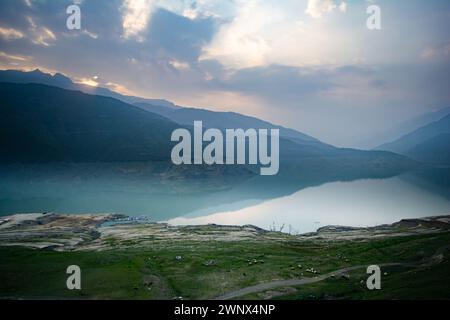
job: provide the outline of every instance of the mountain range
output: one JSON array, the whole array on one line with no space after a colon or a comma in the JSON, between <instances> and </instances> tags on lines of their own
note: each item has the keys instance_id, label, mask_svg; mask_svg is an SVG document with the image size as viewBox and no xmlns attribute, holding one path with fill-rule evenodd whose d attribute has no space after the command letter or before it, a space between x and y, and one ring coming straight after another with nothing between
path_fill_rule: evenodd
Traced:
<instances>
[{"instance_id":1,"label":"mountain range","mask_svg":"<svg viewBox=\"0 0 450 320\"><path fill-rule=\"evenodd\" d=\"M169 161L171 148L170 135L173 130L180 127L190 128L194 120L202 120L205 127L230 128L280 128L280 172L284 172L287 176L327 175L332 179L342 179L373 176L384 176L397 173L411 166L411 161L404 157L388 152L336 148L300 132L275 125L257 118L245 116L240 114L179 107L164 100L125 96L103 88L92 88L74 83L68 78L60 74L50 75L39 71L25 72L11 71L0 71L0 95L2 102L0 109L0 147L4 150L0 162L6 163L75 162L118 162ZM94 94L81 92L94 90Z\"/></svg>"},{"instance_id":2,"label":"mountain range","mask_svg":"<svg viewBox=\"0 0 450 320\"><path fill-rule=\"evenodd\" d=\"M396 124L389 128L386 128L381 131L362 138L360 140L357 144L358 147L365 149L372 149L389 142L393 141L418 129L428 124L439 120L449 114L450 114L450 107L446 107L440 109L436 111L428 112L400 122Z\"/></svg>"},{"instance_id":3,"label":"mountain range","mask_svg":"<svg viewBox=\"0 0 450 320\"><path fill-rule=\"evenodd\" d=\"M176 105L166 100L160 99L148 99L132 96L124 95L105 88L92 86L74 82L68 77L60 73L51 74L42 72L38 69L28 72L16 70L0 70L0 82L17 83L29 83L44 84L65 89L84 92L88 94L104 96L114 98L130 104L137 103L144 103L160 107L171 108L175 109L178 108Z\"/></svg>"},{"instance_id":4,"label":"mountain range","mask_svg":"<svg viewBox=\"0 0 450 320\"><path fill-rule=\"evenodd\" d=\"M432 164L443 165L450 165L450 114L448 114L437 121L434 121L411 132L390 143L384 144L376 148L378 150L384 150L398 153L419 161Z\"/></svg>"},{"instance_id":5,"label":"mountain range","mask_svg":"<svg viewBox=\"0 0 450 320\"><path fill-rule=\"evenodd\" d=\"M89 86L74 82L69 78L59 73L53 75L37 70L26 72L14 70L6 70L0 71L0 82L16 83L20 83L24 84L29 83L44 84L70 90L83 92L87 94L103 96L114 98L123 102L134 105L144 110L161 115L179 124L184 125L191 126L195 120L202 120L205 128L241 128L243 129L254 128L280 129L280 136L304 142L308 141L318 143L318 140L307 135L294 130L275 125L259 119L232 112L216 112L203 109L181 107L163 99L148 99L132 96L123 95L105 88Z\"/></svg>"}]
</instances>

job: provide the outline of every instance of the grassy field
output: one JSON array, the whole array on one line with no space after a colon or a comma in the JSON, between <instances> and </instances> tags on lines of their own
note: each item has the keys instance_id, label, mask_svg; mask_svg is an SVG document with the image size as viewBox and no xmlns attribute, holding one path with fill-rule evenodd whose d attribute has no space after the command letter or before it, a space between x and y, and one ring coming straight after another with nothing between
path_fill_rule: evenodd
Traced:
<instances>
[{"instance_id":1,"label":"grassy field","mask_svg":"<svg viewBox=\"0 0 450 320\"><path fill-rule=\"evenodd\" d=\"M438 262L430 263L430 258L450 243L450 231L432 234L397 237L366 241L307 241L298 239L223 242L211 241L172 241L158 242L140 247L120 248L101 251L59 251L29 249L18 247L0 247L0 297L5 298L32 298L42 299L51 298L90 299L172 299L179 296L185 299L210 299L234 290L264 282L315 276L306 269L313 268L323 274L348 266L390 263L417 263L412 267L395 267L383 268L382 290L368 291L365 285L366 274L364 269L351 272L344 277L330 278L320 282L299 287L279 288L242 297L248 299L263 299L267 298L286 299L407 299L450 298L450 267L447 254L444 250ZM82 291L69 291L66 287L66 268L72 264L80 266L82 273Z\"/></svg>"}]
</instances>

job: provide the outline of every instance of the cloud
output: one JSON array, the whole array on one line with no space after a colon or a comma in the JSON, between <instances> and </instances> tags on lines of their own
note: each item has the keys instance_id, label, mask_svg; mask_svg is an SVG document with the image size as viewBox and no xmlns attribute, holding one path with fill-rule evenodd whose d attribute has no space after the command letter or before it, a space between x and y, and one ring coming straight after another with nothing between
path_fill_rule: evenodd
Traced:
<instances>
[{"instance_id":1,"label":"cloud","mask_svg":"<svg viewBox=\"0 0 450 320\"><path fill-rule=\"evenodd\" d=\"M107 82L107 83L101 85L114 91L125 95L133 95L133 93L124 86L123 85L111 82Z\"/></svg>"},{"instance_id":2,"label":"cloud","mask_svg":"<svg viewBox=\"0 0 450 320\"><path fill-rule=\"evenodd\" d=\"M35 37L33 41L36 44L46 46L50 46L50 42L57 39L54 33L49 29L45 27L41 27L41 28L35 31Z\"/></svg>"},{"instance_id":3,"label":"cloud","mask_svg":"<svg viewBox=\"0 0 450 320\"><path fill-rule=\"evenodd\" d=\"M28 21L29 27L28 25L28 30L27 37L35 44L45 46L50 46L52 42L56 40L56 36L53 31L48 28L49 27L42 26L38 26L37 24L31 16L27 16L26 19Z\"/></svg>"},{"instance_id":4,"label":"cloud","mask_svg":"<svg viewBox=\"0 0 450 320\"><path fill-rule=\"evenodd\" d=\"M82 32L87 35L91 38L93 39L97 39L98 38L98 34L91 32L85 29Z\"/></svg>"},{"instance_id":5,"label":"cloud","mask_svg":"<svg viewBox=\"0 0 450 320\"><path fill-rule=\"evenodd\" d=\"M326 13L332 12L333 11L337 9L342 12L346 12L347 8L347 4L345 2L341 2L339 5L335 0L308 0L307 8L305 12L309 15L314 18L320 18Z\"/></svg>"},{"instance_id":6,"label":"cloud","mask_svg":"<svg viewBox=\"0 0 450 320\"><path fill-rule=\"evenodd\" d=\"M248 68L235 71L231 73L225 73L222 69L222 74L216 72L215 80L212 85L216 89L231 91L257 96L264 97L273 103L279 101L287 107L291 107L296 105L305 98L319 95L323 97L331 97L336 98L340 96L350 97L360 93L369 91L375 95L386 86L386 82L382 79L374 68L367 66L349 65L338 67L300 67L276 65L268 65L270 66ZM358 92L355 92L354 88L358 88Z\"/></svg>"},{"instance_id":7,"label":"cloud","mask_svg":"<svg viewBox=\"0 0 450 320\"><path fill-rule=\"evenodd\" d=\"M190 65L188 63L174 59L173 59L169 61L169 64L176 69L180 71L186 70L190 68Z\"/></svg>"},{"instance_id":8,"label":"cloud","mask_svg":"<svg viewBox=\"0 0 450 320\"><path fill-rule=\"evenodd\" d=\"M234 1L201 0L156 0L159 7L177 14L184 17L191 19L191 20L200 19L211 17L216 18L222 18L228 15L231 6L232 8L235 4Z\"/></svg>"},{"instance_id":9,"label":"cloud","mask_svg":"<svg viewBox=\"0 0 450 320\"><path fill-rule=\"evenodd\" d=\"M281 6L268 1L250 0L244 2L239 6L234 18L230 22L222 24L218 32L210 43L203 48L201 60L218 60L228 68L237 69L276 64L294 66L329 64L348 64L359 58L360 51L356 38L343 36L348 30L346 24L332 23L323 19L308 19L307 15L302 13L305 9L305 3L298 1L290 1ZM341 10L346 10L343 5Z\"/></svg>"},{"instance_id":10,"label":"cloud","mask_svg":"<svg viewBox=\"0 0 450 320\"><path fill-rule=\"evenodd\" d=\"M437 47L429 47L422 50L420 54L420 58L424 60L432 61L447 60L447 62L450 62L449 60L450 56L450 43L448 43Z\"/></svg>"},{"instance_id":11,"label":"cloud","mask_svg":"<svg viewBox=\"0 0 450 320\"><path fill-rule=\"evenodd\" d=\"M96 77L91 77L93 78L86 78L76 79L76 82L82 84L93 87L96 87L100 84L95 80L97 80Z\"/></svg>"},{"instance_id":12,"label":"cloud","mask_svg":"<svg viewBox=\"0 0 450 320\"><path fill-rule=\"evenodd\" d=\"M212 43L205 47L201 59L205 60L216 59L223 62L228 66L234 68L259 66L265 63L265 58L270 50L269 40L265 31L267 27L281 16L278 12L257 1L248 1L240 7L236 16L229 24L222 26L216 35Z\"/></svg>"},{"instance_id":13,"label":"cloud","mask_svg":"<svg viewBox=\"0 0 450 320\"><path fill-rule=\"evenodd\" d=\"M216 22L213 17L193 19L193 20L161 8L154 12L147 37L148 42L146 45L147 49L155 54L155 58L159 61L163 60L166 61L175 60L185 62L191 64L196 64L203 48L212 38L216 30Z\"/></svg>"},{"instance_id":14,"label":"cloud","mask_svg":"<svg viewBox=\"0 0 450 320\"><path fill-rule=\"evenodd\" d=\"M26 66L32 63L32 57L22 55L12 54L7 53L3 51L0 51L0 69L15 69L19 68L23 69L25 65Z\"/></svg>"},{"instance_id":15,"label":"cloud","mask_svg":"<svg viewBox=\"0 0 450 320\"><path fill-rule=\"evenodd\" d=\"M4 52L0 51L0 57L2 60L7 59L5 60L22 61L20 62L29 61L30 59L30 58L25 56L13 55L8 54Z\"/></svg>"},{"instance_id":16,"label":"cloud","mask_svg":"<svg viewBox=\"0 0 450 320\"><path fill-rule=\"evenodd\" d=\"M153 15L161 9L191 20L200 20L208 18L214 18L219 16L214 11L215 7L212 5L213 1L207 0L168 1L156 0L123 0L122 11L122 17L123 37L126 39L134 38L139 41L143 41L146 33L152 24Z\"/></svg>"},{"instance_id":17,"label":"cloud","mask_svg":"<svg viewBox=\"0 0 450 320\"><path fill-rule=\"evenodd\" d=\"M123 5L122 28L123 26L123 36L125 39L132 38L137 38L138 40L142 40L141 34L147 27L149 23L152 12L154 8L154 0L124 0Z\"/></svg>"},{"instance_id":18,"label":"cloud","mask_svg":"<svg viewBox=\"0 0 450 320\"><path fill-rule=\"evenodd\" d=\"M20 31L16 30L12 28L4 28L0 27L0 37L1 37L7 40L18 39L23 38L24 36L24 34Z\"/></svg>"},{"instance_id":19,"label":"cloud","mask_svg":"<svg viewBox=\"0 0 450 320\"><path fill-rule=\"evenodd\" d=\"M208 0L190 0L186 1L182 1L182 6L179 10L175 11L183 16L192 20L199 18L214 17L218 18L219 16L215 11L214 5L214 1ZM170 9L168 6L166 9Z\"/></svg>"}]
</instances>

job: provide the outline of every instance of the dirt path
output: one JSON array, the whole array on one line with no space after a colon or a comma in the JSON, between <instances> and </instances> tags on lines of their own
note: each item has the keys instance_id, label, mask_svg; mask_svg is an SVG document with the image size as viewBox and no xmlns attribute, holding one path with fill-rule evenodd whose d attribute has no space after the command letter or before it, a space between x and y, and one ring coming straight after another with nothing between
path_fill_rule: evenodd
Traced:
<instances>
[{"instance_id":1,"label":"dirt path","mask_svg":"<svg viewBox=\"0 0 450 320\"><path fill-rule=\"evenodd\" d=\"M214 300L228 300L250 294L281 287L300 286L319 282L331 277L343 274L352 271L368 267L368 265L358 265L355 266L344 268L319 276L311 278L292 279L275 281L264 283L240 289L224 294L213 299ZM398 266L414 267L437 264L441 262L445 252L450 250L450 244L437 249L435 253L430 257L418 263L386 263L377 265L381 268L382 267Z\"/></svg>"},{"instance_id":2,"label":"dirt path","mask_svg":"<svg viewBox=\"0 0 450 320\"><path fill-rule=\"evenodd\" d=\"M265 283L263 283L233 291L217 297L213 300L227 300L239 297L250 294L268 290L281 287L298 286L319 282L331 277L343 274L352 271L368 267L368 265L357 265L359 266L354 266L340 269L330 273L315 277L311 278L292 279L286 280L282 280ZM398 266L411 266L411 264L403 263L387 263L378 265L381 267Z\"/></svg>"}]
</instances>

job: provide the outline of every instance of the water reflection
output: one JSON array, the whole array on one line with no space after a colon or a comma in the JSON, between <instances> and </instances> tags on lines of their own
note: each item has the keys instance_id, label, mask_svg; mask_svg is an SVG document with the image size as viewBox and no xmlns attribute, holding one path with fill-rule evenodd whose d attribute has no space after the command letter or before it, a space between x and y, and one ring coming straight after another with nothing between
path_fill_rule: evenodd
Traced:
<instances>
[{"instance_id":1,"label":"water reflection","mask_svg":"<svg viewBox=\"0 0 450 320\"><path fill-rule=\"evenodd\" d=\"M331 224L365 226L389 223L406 218L450 213L450 170L446 168L426 168L393 177L388 175L364 180L353 180L358 175L345 172L339 175L322 174L321 170L305 170L296 176L291 174L272 177L248 176L239 174L215 175L211 177L195 177L191 179L170 179L159 174L159 168L153 168L151 172L136 170L132 175L122 167L105 170L96 166L55 168L35 167L0 171L0 215L35 212L54 212L71 214L94 213L118 213L134 216L147 216L156 221L167 221L174 224L201 224L208 223L240 225L251 224L266 228L280 229L284 224L284 231L299 232L315 231L320 226Z\"/></svg>"},{"instance_id":2,"label":"water reflection","mask_svg":"<svg viewBox=\"0 0 450 320\"><path fill-rule=\"evenodd\" d=\"M371 226L394 222L406 218L410 218L444 214L450 212L450 200L440 195L410 183L399 177L374 180L363 180L348 182L334 182L315 187L306 188L291 195L234 210L230 208L214 214L204 215L205 210L194 212L186 216L168 220L172 224L205 224L210 223L235 225L252 224L266 229L272 228L301 233L315 231L318 227L326 225ZM219 208L211 208L213 212Z\"/></svg>"}]
</instances>

